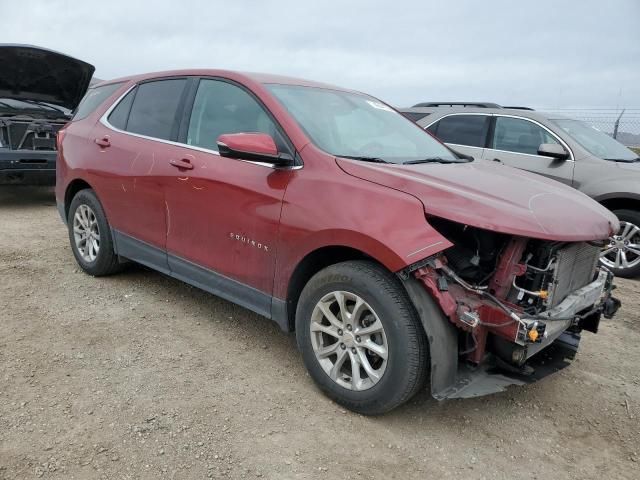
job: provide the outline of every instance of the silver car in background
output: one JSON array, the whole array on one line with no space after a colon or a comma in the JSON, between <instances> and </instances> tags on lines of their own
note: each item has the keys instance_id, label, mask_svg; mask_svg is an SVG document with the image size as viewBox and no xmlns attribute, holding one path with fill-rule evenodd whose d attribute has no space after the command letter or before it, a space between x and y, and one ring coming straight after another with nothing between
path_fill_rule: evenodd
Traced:
<instances>
[{"instance_id":1,"label":"silver car in background","mask_svg":"<svg viewBox=\"0 0 640 480\"><path fill-rule=\"evenodd\" d=\"M615 213L620 220L621 228L602 252L601 262L620 277L635 277L640 275L640 156L604 133L580 121L553 114L546 114L524 107L502 107L496 104L480 103L421 103L399 111L455 150L478 159L493 161L546 176L572 186L591 197Z\"/></svg>"}]
</instances>

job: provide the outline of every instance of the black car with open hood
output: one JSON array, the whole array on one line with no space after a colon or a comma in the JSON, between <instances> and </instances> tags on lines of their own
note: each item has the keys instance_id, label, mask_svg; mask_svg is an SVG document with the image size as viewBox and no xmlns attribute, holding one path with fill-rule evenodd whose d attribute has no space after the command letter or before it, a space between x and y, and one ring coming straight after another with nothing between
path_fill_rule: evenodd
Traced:
<instances>
[{"instance_id":1,"label":"black car with open hood","mask_svg":"<svg viewBox=\"0 0 640 480\"><path fill-rule=\"evenodd\" d=\"M0 184L32 184L53 185L55 181L56 133L71 118L73 110L77 107L87 90L95 69L92 65L61 53L35 46L0 43Z\"/></svg>"}]
</instances>

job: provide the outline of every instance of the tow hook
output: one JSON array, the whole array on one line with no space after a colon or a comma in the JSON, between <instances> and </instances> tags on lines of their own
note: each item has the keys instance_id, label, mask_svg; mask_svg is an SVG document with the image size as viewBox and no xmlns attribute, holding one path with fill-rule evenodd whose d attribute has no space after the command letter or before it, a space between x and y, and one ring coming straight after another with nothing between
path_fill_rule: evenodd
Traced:
<instances>
[{"instance_id":1,"label":"tow hook","mask_svg":"<svg viewBox=\"0 0 640 480\"><path fill-rule=\"evenodd\" d=\"M608 296L603 304L602 310L603 314L606 319L611 319L615 314L621 306L621 302L616 297Z\"/></svg>"}]
</instances>

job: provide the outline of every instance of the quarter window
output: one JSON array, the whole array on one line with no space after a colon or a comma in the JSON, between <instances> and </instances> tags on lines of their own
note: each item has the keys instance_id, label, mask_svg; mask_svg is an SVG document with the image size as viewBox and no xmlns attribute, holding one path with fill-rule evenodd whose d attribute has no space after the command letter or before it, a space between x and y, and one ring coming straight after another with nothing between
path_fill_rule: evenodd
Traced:
<instances>
[{"instance_id":1,"label":"quarter window","mask_svg":"<svg viewBox=\"0 0 640 480\"><path fill-rule=\"evenodd\" d=\"M448 143L483 148L485 145L489 122L490 117L483 115L451 115L442 119L438 122L430 126L428 130L442 141Z\"/></svg>"},{"instance_id":2,"label":"quarter window","mask_svg":"<svg viewBox=\"0 0 640 480\"><path fill-rule=\"evenodd\" d=\"M181 97L186 83L186 79L171 79L165 80L148 82L138 85L126 126L127 131L156 138L168 140L173 139L177 134L178 121L177 113Z\"/></svg>"},{"instance_id":3,"label":"quarter window","mask_svg":"<svg viewBox=\"0 0 640 480\"><path fill-rule=\"evenodd\" d=\"M550 133L538 125L528 120L516 118L497 116L496 120L492 145L493 149L533 155L537 155L539 146L544 143L549 144L557 144L558 142Z\"/></svg>"},{"instance_id":4,"label":"quarter window","mask_svg":"<svg viewBox=\"0 0 640 480\"><path fill-rule=\"evenodd\" d=\"M126 130L127 122L135 94L135 89L133 89L122 99L108 117L108 120L111 125L121 130Z\"/></svg>"},{"instance_id":5,"label":"quarter window","mask_svg":"<svg viewBox=\"0 0 640 480\"><path fill-rule=\"evenodd\" d=\"M102 103L122 85L122 82L119 82L89 89L78 106L73 116L73 120L80 120L85 118L98 108Z\"/></svg>"},{"instance_id":6,"label":"quarter window","mask_svg":"<svg viewBox=\"0 0 640 480\"><path fill-rule=\"evenodd\" d=\"M274 138L277 144L281 143L276 126L264 109L251 95L241 88L230 83L218 80L202 79L199 84L190 118L187 136L187 144L218 151L217 140L220 135L225 134L257 132L269 134Z\"/></svg>"}]
</instances>

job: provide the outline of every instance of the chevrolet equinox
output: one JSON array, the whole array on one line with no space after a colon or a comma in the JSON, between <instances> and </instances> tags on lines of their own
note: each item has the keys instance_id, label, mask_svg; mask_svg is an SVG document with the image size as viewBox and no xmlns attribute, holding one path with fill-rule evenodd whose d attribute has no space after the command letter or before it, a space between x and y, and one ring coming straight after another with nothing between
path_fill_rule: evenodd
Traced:
<instances>
[{"instance_id":1,"label":"chevrolet equinox","mask_svg":"<svg viewBox=\"0 0 640 480\"><path fill-rule=\"evenodd\" d=\"M601 316L611 317L620 305L612 295L612 274L597 262L600 249L620 227L615 216L589 197L557 182L493 162L460 156L389 106L368 95L314 82L269 75L203 69L150 74L105 82L89 90L82 118L73 120L59 131L56 193L59 212L67 224L73 255L83 271L96 276L116 273L126 261L134 261L229 300L275 321L283 331L294 331L306 368L321 390L341 405L364 414L381 414L403 403L418 391L429 376L432 395L437 399L470 397L501 391L509 384L527 384L567 365L577 350L582 330L596 332Z\"/></svg>"}]
</instances>

